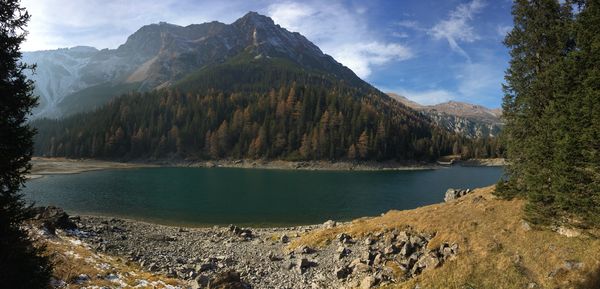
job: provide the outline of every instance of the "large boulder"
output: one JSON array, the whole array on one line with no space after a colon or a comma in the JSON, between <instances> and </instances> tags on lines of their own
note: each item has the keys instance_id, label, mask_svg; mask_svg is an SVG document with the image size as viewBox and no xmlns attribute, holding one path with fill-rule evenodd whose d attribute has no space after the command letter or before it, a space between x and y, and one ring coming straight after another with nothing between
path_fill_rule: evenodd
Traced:
<instances>
[{"instance_id":1,"label":"large boulder","mask_svg":"<svg viewBox=\"0 0 600 289\"><path fill-rule=\"evenodd\" d=\"M220 273L208 282L208 289L248 289L252 287L249 284L242 281L238 272L232 270Z\"/></svg>"},{"instance_id":2,"label":"large boulder","mask_svg":"<svg viewBox=\"0 0 600 289\"><path fill-rule=\"evenodd\" d=\"M470 193L472 191L469 189L457 189L451 188L446 191L444 199L445 202L449 202L451 201L459 198L465 196L465 195Z\"/></svg>"},{"instance_id":3,"label":"large boulder","mask_svg":"<svg viewBox=\"0 0 600 289\"><path fill-rule=\"evenodd\" d=\"M60 208L52 206L46 207L37 207L33 208L34 215L30 220L32 223L40 228L47 230L50 234L55 234L56 229L69 230L73 230L77 228L76 224L69 218L69 215Z\"/></svg>"}]
</instances>

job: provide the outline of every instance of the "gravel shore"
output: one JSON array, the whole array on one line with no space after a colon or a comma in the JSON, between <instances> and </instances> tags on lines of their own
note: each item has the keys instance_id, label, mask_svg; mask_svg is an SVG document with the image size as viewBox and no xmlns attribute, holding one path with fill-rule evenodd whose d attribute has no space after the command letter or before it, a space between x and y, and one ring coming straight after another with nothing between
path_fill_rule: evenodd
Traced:
<instances>
[{"instance_id":1,"label":"gravel shore","mask_svg":"<svg viewBox=\"0 0 600 289\"><path fill-rule=\"evenodd\" d=\"M289 244L301 235L316 230L324 230L342 225L332 221L319 225L278 228L241 228L236 226L201 228L190 228L167 226L135 221L103 217L79 216L70 218L78 228L72 234L99 252L121 257L140 265L143 269L170 277L185 280L190 284L190 288L205 288L210 282L236 272L245 288L372 288L395 282L418 275L422 271L440 266L446 259L455 255L458 249L448 244L434 250L427 249L427 243L433 236L409 231L399 231L379 232L361 240L342 233L323 247L313 248L302 245L292 249ZM399 279L395 270L400 270L406 274Z\"/></svg>"}]
</instances>

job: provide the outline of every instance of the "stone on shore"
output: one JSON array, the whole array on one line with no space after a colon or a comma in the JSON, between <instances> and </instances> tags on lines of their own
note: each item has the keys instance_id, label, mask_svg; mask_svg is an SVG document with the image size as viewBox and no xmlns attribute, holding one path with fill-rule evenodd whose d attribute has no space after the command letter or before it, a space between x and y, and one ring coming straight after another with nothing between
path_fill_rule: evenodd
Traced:
<instances>
[{"instance_id":1,"label":"stone on shore","mask_svg":"<svg viewBox=\"0 0 600 289\"><path fill-rule=\"evenodd\" d=\"M451 188L446 191L444 199L445 202L449 202L456 199L460 198L470 193L472 191L469 189L455 189Z\"/></svg>"}]
</instances>

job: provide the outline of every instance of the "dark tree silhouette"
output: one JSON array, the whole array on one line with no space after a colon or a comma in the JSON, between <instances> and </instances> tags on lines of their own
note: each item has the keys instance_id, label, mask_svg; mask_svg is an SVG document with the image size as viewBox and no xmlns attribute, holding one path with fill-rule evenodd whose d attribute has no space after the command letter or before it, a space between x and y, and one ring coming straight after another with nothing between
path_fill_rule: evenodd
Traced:
<instances>
[{"instance_id":1,"label":"dark tree silhouette","mask_svg":"<svg viewBox=\"0 0 600 289\"><path fill-rule=\"evenodd\" d=\"M51 270L48 260L39 254L42 249L34 247L28 238L27 233L20 228L21 223L30 215L30 207L26 205L19 192L25 181L25 174L29 171L33 145L32 139L35 132L26 123L27 117L38 100L32 95L33 83L25 77L22 71L33 68L20 62L20 44L24 41L26 34L24 28L30 16L17 0L2 0L0 4L0 283L3 288L44 288L48 287Z\"/></svg>"}]
</instances>

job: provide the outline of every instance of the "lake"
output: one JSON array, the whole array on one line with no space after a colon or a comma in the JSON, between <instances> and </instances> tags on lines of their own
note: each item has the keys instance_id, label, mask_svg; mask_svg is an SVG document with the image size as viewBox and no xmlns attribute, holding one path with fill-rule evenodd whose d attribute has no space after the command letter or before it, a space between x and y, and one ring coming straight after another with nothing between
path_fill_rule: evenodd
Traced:
<instances>
[{"instance_id":1,"label":"lake","mask_svg":"<svg viewBox=\"0 0 600 289\"><path fill-rule=\"evenodd\" d=\"M112 216L168 224L195 226L235 224L261 226L278 226L321 223L329 219L343 221L365 216L378 215L392 209L410 209L443 201L445 191L449 188L477 188L497 183L502 174L502 167L469 167L453 166L434 170L402 171L308 171L221 168L191 168L169 167L95 171L68 175L53 175L28 181L24 190L26 199L35 201L37 205L54 205L64 208L68 213Z\"/></svg>"}]
</instances>

